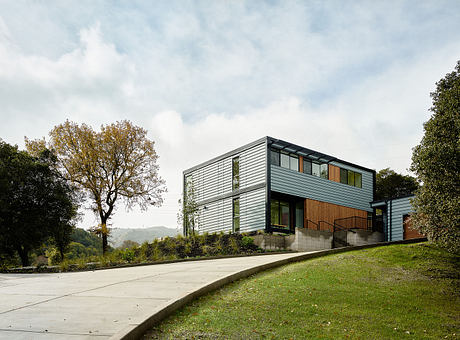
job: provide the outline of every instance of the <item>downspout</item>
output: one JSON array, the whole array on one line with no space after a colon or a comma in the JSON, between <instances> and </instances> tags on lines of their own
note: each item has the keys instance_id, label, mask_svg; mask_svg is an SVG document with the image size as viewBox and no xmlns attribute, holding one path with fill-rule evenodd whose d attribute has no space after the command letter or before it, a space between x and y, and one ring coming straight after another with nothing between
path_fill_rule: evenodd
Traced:
<instances>
[{"instance_id":1,"label":"downspout","mask_svg":"<svg viewBox=\"0 0 460 340\"><path fill-rule=\"evenodd\" d=\"M266 200L265 215L266 219L265 224L265 232L269 233L271 230L271 210L270 206L271 194L271 176L270 153L270 146L269 137L266 137L266 162L265 167L266 191Z\"/></svg>"},{"instance_id":2,"label":"downspout","mask_svg":"<svg viewBox=\"0 0 460 340\"><path fill-rule=\"evenodd\" d=\"M389 241L392 241L392 200L390 200L390 205L389 210L390 208L389 221L389 231L390 237Z\"/></svg>"}]
</instances>

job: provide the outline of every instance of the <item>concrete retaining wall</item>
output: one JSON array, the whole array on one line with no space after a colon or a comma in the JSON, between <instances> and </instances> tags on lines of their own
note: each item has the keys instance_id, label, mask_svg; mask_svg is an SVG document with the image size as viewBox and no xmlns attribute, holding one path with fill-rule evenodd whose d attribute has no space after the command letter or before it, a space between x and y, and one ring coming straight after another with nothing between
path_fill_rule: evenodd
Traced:
<instances>
[{"instance_id":1,"label":"concrete retaining wall","mask_svg":"<svg viewBox=\"0 0 460 340\"><path fill-rule=\"evenodd\" d=\"M353 230L356 232L352 232L348 231L347 234L347 243L351 246L357 246L371 244L381 242L385 241L384 240L384 234L379 232L375 232L364 230Z\"/></svg>"},{"instance_id":2,"label":"concrete retaining wall","mask_svg":"<svg viewBox=\"0 0 460 340\"><path fill-rule=\"evenodd\" d=\"M298 251L310 251L328 249L332 249L333 233L328 231L321 231L303 228L296 228L295 233L295 240L292 245L290 249Z\"/></svg>"}]
</instances>

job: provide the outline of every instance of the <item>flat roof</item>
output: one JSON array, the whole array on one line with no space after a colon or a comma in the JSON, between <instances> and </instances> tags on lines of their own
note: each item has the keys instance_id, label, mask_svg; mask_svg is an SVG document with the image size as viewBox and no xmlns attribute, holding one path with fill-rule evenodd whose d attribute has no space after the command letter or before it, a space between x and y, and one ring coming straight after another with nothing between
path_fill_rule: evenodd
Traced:
<instances>
[{"instance_id":1,"label":"flat roof","mask_svg":"<svg viewBox=\"0 0 460 340\"><path fill-rule=\"evenodd\" d=\"M184 175L208 165L241 152L263 143L267 143L269 147L275 148L281 150L292 153L294 153L320 161L327 163L336 162L369 172L375 172L375 170L342 160L332 156L287 142L282 140L267 136L266 136L253 142L247 144L204 162L183 171Z\"/></svg>"}]
</instances>

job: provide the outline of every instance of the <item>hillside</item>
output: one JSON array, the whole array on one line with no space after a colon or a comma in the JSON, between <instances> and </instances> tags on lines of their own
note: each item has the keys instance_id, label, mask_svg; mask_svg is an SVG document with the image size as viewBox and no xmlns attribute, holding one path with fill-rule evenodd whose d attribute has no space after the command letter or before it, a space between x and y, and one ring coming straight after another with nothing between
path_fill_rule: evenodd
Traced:
<instances>
[{"instance_id":1,"label":"hillside","mask_svg":"<svg viewBox=\"0 0 460 340\"><path fill-rule=\"evenodd\" d=\"M157 227L143 228L135 228L131 229L125 228L115 228L111 229L109 239L109 244L115 248L120 246L125 240L129 240L134 241L140 244L146 241L151 242L156 238L168 236L174 236L178 233L176 229L168 228L161 226L155 226Z\"/></svg>"}]
</instances>

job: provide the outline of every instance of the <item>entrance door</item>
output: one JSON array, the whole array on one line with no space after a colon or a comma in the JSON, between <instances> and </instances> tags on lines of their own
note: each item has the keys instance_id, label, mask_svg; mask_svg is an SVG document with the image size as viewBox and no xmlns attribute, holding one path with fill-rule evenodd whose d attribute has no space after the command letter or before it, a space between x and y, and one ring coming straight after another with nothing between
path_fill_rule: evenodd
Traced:
<instances>
[{"instance_id":1,"label":"entrance door","mask_svg":"<svg viewBox=\"0 0 460 340\"><path fill-rule=\"evenodd\" d=\"M417 231L411 228L412 224L411 217L410 219L410 215L404 215L403 218L403 239L423 238L424 236Z\"/></svg>"}]
</instances>

